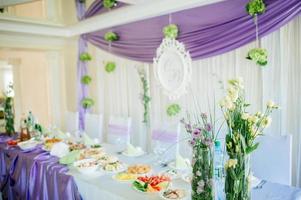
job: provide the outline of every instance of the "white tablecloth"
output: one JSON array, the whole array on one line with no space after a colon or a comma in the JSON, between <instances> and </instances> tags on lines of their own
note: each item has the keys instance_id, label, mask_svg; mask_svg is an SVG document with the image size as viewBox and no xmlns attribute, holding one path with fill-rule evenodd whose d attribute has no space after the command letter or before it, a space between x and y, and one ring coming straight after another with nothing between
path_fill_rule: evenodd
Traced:
<instances>
[{"instance_id":1,"label":"white tablecloth","mask_svg":"<svg viewBox=\"0 0 301 200\"><path fill-rule=\"evenodd\" d=\"M136 191L131 187L131 183L126 182L126 183L116 181L112 178L112 174L98 174L91 176L83 175L79 173L75 170L71 169L69 173L74 176L77 185L80 193L84 200L102 200L100 199L109 200L160 200L159 194L144 194ZM301 189L297 188L290 187L278 184L271 183L267 183L260 189L252 189L252 199L257 200L301 200ZM136 158L131 158L120 155L117 156L121 159L120 160L128 164L135 164L139 163L144 164L148 164L152 165L155 161L154 157L150 155L147 155ZM188 190L190 189L190 185L187 183L179 179L180 180L173 181L172 185L176 187L186 188ZM105 145L105 148L108 153L114 154L121 150L111 145ZM153 172L159 172L167 168L154 167Z\"/></svg>"}]
</instances>

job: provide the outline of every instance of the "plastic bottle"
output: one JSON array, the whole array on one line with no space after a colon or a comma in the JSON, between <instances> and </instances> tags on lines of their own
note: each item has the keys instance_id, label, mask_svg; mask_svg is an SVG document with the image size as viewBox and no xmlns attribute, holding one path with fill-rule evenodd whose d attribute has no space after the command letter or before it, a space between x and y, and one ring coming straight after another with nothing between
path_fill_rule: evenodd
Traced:
<instances>
[{"instance_id":1,"label":"plastic bottle","mask_svg":"<svg viewBox=\"0 0 301 200\"><path fill-rule=\"evenodd\" d=\"M221 145L221 141L217 140L215 142L215 146L214 153L215 151L214 158L214 171L215 183L215 187L216 199L218 200L222 200L223 198L223 191L224 187L223 180L223 153Z\"/></svg>"}]
</instances>

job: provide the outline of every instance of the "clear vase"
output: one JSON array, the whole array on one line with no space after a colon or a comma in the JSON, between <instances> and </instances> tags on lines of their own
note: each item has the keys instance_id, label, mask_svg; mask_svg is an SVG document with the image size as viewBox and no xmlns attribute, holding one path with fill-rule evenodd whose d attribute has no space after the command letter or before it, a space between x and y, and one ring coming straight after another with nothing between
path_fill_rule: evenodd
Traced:
<instances>
[{"instance_id":1,"label":"clear vase","mask_svg":"<svg viewBox=\"0 0 301 200\"><path fill-rule=\"evenodd\" d=\"M226 196L226 200L251 200L251 192L250 171L250 156L248 155L239 154L235 154L233 155L229 155L229 157L232 161L236 161L232 165L228 165L225 170L226 170L225 189Z\"/></svg>"},{"instance_id":2,"label":"clear vase","mask_svg":"<svg viewBox=\"0 0 301 200\"><path fill-rule=\"evenodd\" d=\"M215 196L214 187L214 152L212 147L203 148L197 145L196 144L193 148L193 154L192 165L193 169L192 186L192 200L214 200Z\"/></svg>"}]
</instances>

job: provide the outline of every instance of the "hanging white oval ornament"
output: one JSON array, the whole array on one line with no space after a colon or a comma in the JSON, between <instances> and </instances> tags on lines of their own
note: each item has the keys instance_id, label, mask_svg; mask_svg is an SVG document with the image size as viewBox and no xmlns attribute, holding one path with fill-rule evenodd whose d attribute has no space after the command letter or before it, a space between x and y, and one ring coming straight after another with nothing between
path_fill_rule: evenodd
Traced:
<instances>
[{"instance_id":1,"label":"hanging white oval ornament","mask_svg":"<svg viewBox=\"0 0 301 200\"><path fill-rule=\"evenodd\" d=\"M158 80L164 93L168 96L171 101L177 99L187 92L187 88L191 80L192 74L192 61L189 52L185 48L184 44L176 40L177 39L164 38L162 42L157 50L156 56L153 61L155 78Z\"/></svg>"}]
</instances>

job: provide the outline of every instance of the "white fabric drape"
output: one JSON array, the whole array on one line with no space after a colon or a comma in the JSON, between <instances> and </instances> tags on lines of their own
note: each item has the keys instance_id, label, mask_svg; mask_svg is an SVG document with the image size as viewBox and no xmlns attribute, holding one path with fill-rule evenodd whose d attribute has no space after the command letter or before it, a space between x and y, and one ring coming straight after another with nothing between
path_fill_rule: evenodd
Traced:
<instances>
[{"instance_id":1,"label":"white fabric drape","mask_svg":"<svg viewBox=\"0 0 301 200\"><path fill-rule=\"evenodd\" d=\"M208 106L210 102L212 112L214 107L223 94L219 81L224 82L229 79L240 76L244 78L247 99L252 105L249 112L253 112L264 109L267 100L273 100L279 104L281 109L273 113L273 122L271 127L266 130L266 134L276 135L293 134L293 184L301 187L301 118L301 78L301 56L300 52L301 46L301 17L298 17L287 25L275 32L261 39L262 47L267 48L269 53L269 64L265 67L260 67L245 58L249 49L255 47L255 43L250 44L228 53L218 56L193 62L193 78L187 94L176 102L182 106L182 116L187 109L191 112L196 111L195 102L200 106L203 112L208 112ZM97 65L104 66L103 61L114 60L117 64L116 71L110 74L106 73L101 66L98 71L99 77L99 84L98 88L100 112L104 113L106 119L111 115L131 116L133 120L133 133L132 142L145 147L148 142L146 133L143 129L142 123L143 110L141 101L138 95L142 92L139 78L135 69L137 66L144 67L148 67L143 64L112 56L97 49ZM154 78L152 66L149 66L150 81L151 89L151 119L152 123L159 121L172 121L180 119L172 119L166 115L166 109L169 104L175 102L170 102L167 97L163 94Z\"/></svg>"}]
</instances>

